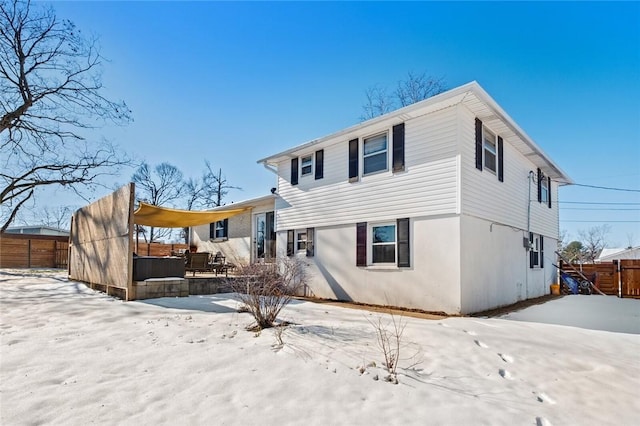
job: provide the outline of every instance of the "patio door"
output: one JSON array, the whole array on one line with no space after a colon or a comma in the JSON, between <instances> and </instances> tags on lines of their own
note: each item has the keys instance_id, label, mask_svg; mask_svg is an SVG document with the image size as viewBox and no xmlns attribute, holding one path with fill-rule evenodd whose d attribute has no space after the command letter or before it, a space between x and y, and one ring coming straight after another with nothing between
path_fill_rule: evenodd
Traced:
<instances>
[{"instance_id":1,"label":"patio door","mask_svg":"<svg viewBox=\"0 0 640 426\"><path fill-rule=\"evenodd\" d=\"M275 230L275 219L274 212L258 213L254 215L253 226L253 247L252 254L253 262L259 263L272 262L275 260L276 253Z\"/></svg>"},{"instance_id":2,"label":"patio door","mask_svg":"<svg viewBox=\"0 0 640 426\"><path fill-rule=\"evenodd\" d=\"M266 213L261 213L254 216L254 251L253 256L254 262L260 263L264 263L265 259L266 239Z\"/></svg>"}]
</instances>

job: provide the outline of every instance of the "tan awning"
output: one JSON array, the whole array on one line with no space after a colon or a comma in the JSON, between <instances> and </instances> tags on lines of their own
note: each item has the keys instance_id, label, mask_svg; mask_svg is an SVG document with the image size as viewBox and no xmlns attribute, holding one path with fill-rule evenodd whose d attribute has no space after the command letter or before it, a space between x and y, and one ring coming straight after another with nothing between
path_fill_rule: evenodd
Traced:
<instances>
[{"instance_id":1,"label":"tan awning","mask_svg":"<svg viewBox=\"0 0 640 426\"><path fill-rule=\"evenodd\" d=\"M180 228L207 224L222 220L239 214L250 209L248 208L240 208L218 209L215 211L194 211L173 209L151 205L146 203L140 202L139 208L134 211L134 223L140 225L168 228Z\"/></svg>"}]
</instances>

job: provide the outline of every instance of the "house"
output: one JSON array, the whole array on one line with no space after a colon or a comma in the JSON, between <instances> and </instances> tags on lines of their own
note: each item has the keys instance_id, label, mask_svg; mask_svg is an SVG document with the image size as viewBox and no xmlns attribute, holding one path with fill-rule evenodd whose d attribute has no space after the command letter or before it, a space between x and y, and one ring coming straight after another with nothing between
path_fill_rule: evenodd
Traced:
<instances>
[{"instance_id":1,"label":"house","mask_svg":"<svg viewBox=\"0 0 640 426\"><path fill-rule=\"evenodd\" d=\"M16 234L43 235L62 236L69 236L69 231L49 226L43 225L37 225L33 226L26 226L8 227L5 232L7 233Z\"/></svg>"},{"instance_id":2,"label":"house","mask_svg":"<svg viewBox=\"0 0 640 426\"><path fill-rule=\"evenodd\" d=\"M215 208L210 212L223 212L230 209L246 209L242 212L226 219L209 224L190 227L190 237L191 245L197 247L197 251L213 253L221 252L228 262L238 265L245 265L258 262L272 262L276 257L274 212L275 196L271 194L270 195Z\"/></svg>"},{"instance_id":3,"label":"house","mask_svg":"<svg viewBox=\"0 0 640 426\"><path fill-rule=\"evenodd\" d=\"M275 226L277 251L300 257L308 263L309 281L307 294L315 297L461 314L477 312L548 294L550 284L556 280L555 251L559 235L558 186L571 183L570 179L475 81L428 99L273 155L258 161L277 175Z\"/></svg>"},{"instance_id":4,"label":"house","mask_svg":"<svg viewBox=\"0 0 640 426\"><path fill-rule=\"evenodd\" d=\"M635 247L619 248L607 248L603 249L599 255L595 260L595 263L608 262L615 260L628 259L640 259L640 245Z\"/></svg>"}]
</instances>

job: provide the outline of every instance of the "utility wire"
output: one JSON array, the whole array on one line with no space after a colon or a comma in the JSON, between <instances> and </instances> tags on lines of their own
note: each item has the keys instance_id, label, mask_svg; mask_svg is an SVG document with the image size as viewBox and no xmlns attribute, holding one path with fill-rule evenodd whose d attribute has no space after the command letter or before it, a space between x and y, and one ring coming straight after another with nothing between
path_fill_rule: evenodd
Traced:
<instances>
[{"instance_id":1,"label":"utility wire","mask_svg":"<svg viewBox=\"0 0 640 426\"><path fill-rule=\"evenodd\" d=\"M620 188L608 187L592 185L574 183L569 186L574 186L585 187L590 188L607 190L616 191L632 192L636 192L640 193L640 189L630 189Z\"/></svg>"},{"instance_id":2,"label":"utility wire","mask_svg":"<svg viewBox=\"0 0 640 426\"><path fill-rule=\"evenodd\" d=\"M640 220L631 220L627 221L623 220L559 220L564 223L566 222L585 223L640 223Z\"/></svg>"},{"instance_id":3,"label":"utility wire","mask_svg":"<svg viewBox=\"0 0 640 426\"><path fill-rule=\"evenodd\" d=\"M640 205L640 202L593 202L573 201L556 201L556 203L563 204L582 204L601 205Z\"/></svg>"},{"instance_id":4,"label":"utility wire","mask_svg":"<svg viewBox=\"0 0 640 426\"><path fill-rule=\"evenodd\" d=\"M599 208L579 207L560 207L560 209L565 210L572 210L593 211L640 211L640 208Z\"/></svg>"}]
</instances>

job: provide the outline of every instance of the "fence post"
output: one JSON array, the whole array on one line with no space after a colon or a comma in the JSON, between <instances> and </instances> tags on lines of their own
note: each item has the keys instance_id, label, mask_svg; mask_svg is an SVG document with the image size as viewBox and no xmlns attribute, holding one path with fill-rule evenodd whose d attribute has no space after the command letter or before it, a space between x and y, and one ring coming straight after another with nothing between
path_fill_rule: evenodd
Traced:
<instances>
[{"instance_id":1,"label":"fence post","mask_svg":"<svg viewBox=\"0 0 640 426\"><path fill-rule=\"evenodd\" d=\"M622 286L620 262L619 260L613 260L613 263L615 267L615 275L617 276L618 290L618 297L622 299Z\"/></svg>"},{"instance_id":2,"label":"fence post","mask_svg":"<svg viewBox=\"0 0 640 426\"><path fill-rule=\"evenodd\" d=\"M28 239L28 249L27 264L27 268L31 268L31 239Z\"/></svg>"}]
</instances>

